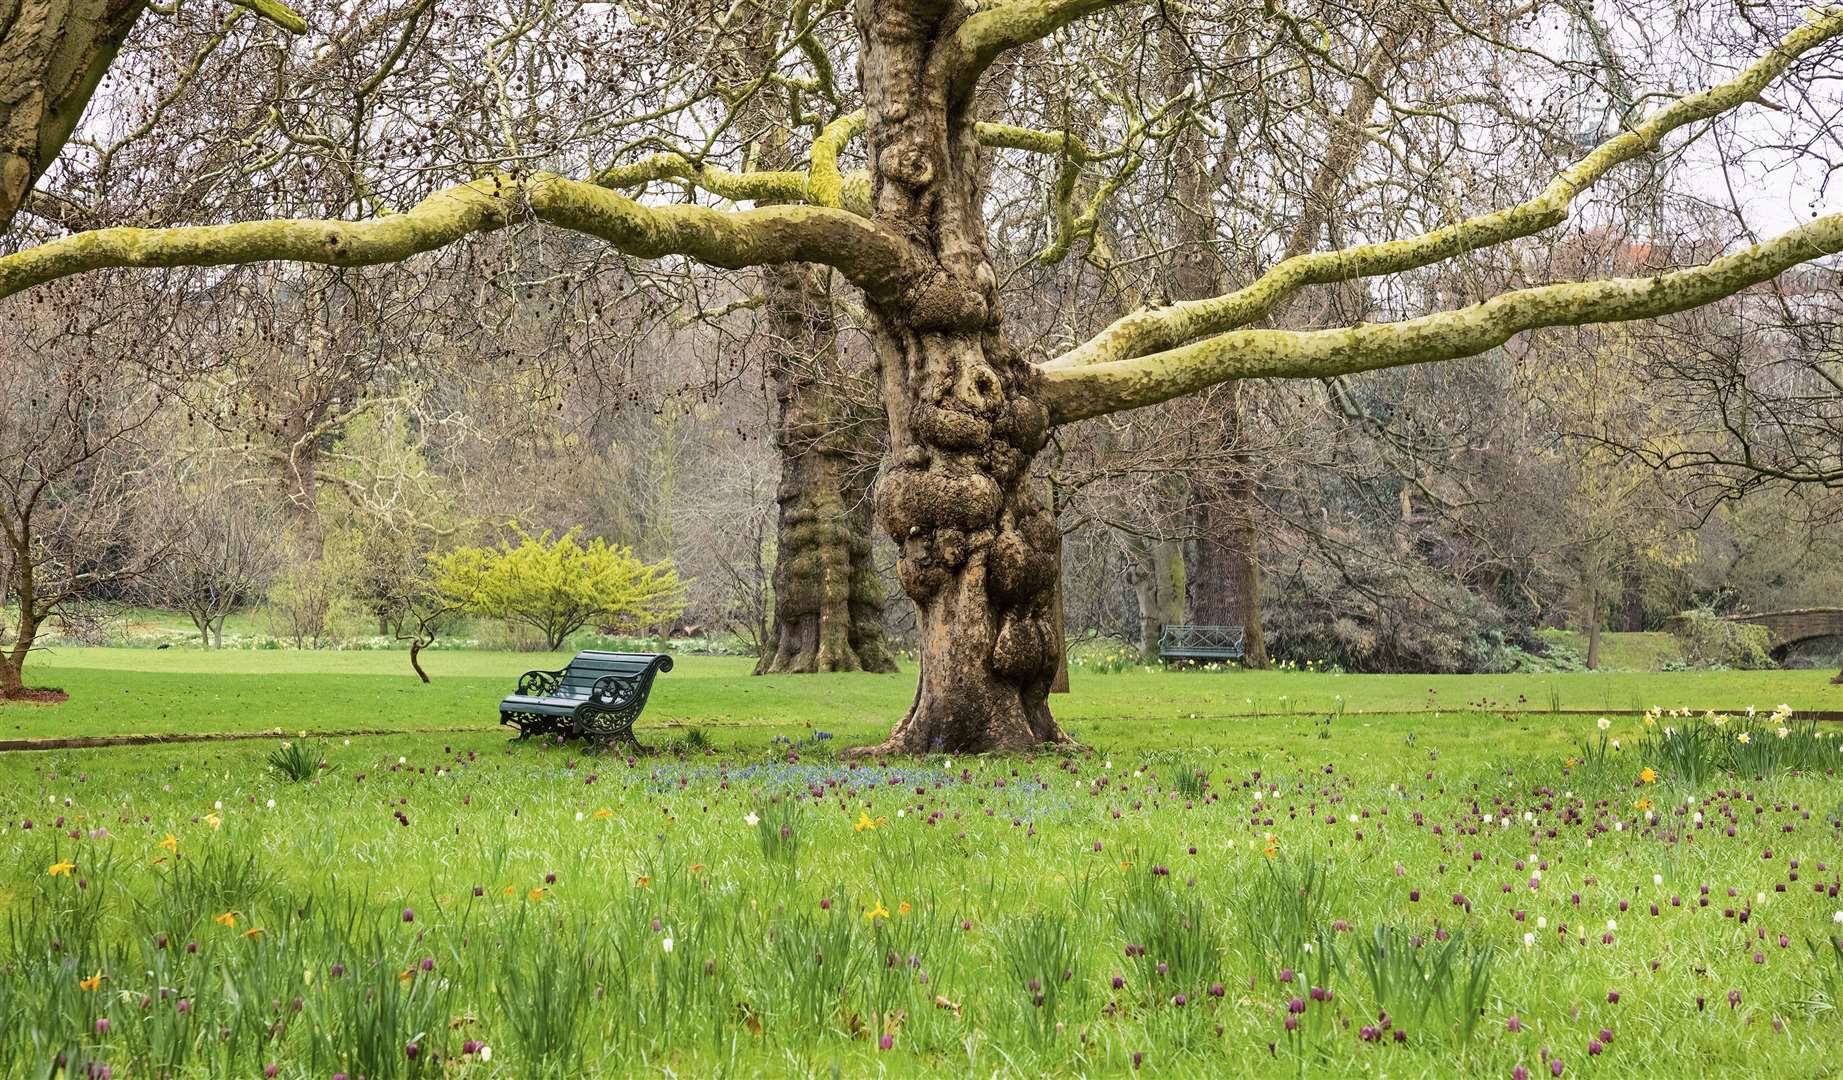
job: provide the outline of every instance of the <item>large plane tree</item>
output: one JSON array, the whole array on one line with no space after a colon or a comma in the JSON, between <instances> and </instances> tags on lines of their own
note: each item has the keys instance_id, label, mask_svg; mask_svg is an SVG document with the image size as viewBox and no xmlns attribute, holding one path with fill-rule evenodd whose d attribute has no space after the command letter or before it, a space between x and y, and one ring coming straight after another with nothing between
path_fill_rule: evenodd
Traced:
<instances>
[{"instance_id":1,"label":"large plane tree","mask_svg":"<svg viewBox=\"0 0 1843 1080\"><path fill-rule=\"evenodd\" d=\"M59 236L0 257L0 298L103 267L218 266L280 259L349 266L405 261L480 233L536 221L596 238L628 257L740 268L806 263L828 267L858 290L878 366L890 457L876 491L878 520L899 548L899 581L919 610L920 681L913 704L877 751L909 752L1018 749L1066 741L1047 704L1059 657L1055 621L1060 536L1031 468L1057 427L1164 401L1237 379L1318 378L1477 355L1531 328L1651 318L1711 303L1843 247L1843 214L1817 217L1774 238L1683 269L1637 277L1535 284L1452 304L1429 299L1422 315L1325 329L1288 329L1268 317L1307 287L1370 281L1495 249L1512 261L1531 238L1566 222L1576 199L1622 164L1647 159L1762 96L1794 67L1820 62L1843 30L1843 7L1822 7L1733 77L1692 95L1661 100L1558 173L1532 197L1415 232L1287 257L1231 291L1131 311L1087 340L1036 363L1008 338L988 231L987 147L1042 153L1058 163L1051 200L1060 240L1093 233L1111 184L1084 180L1081 165L1103 154L1068 132L1011 126L978 103L993 65L1017 50L1110 32L1120 41L1177 16L1174 10L1126 0L867 0L792 5L774 39L783 44L754 85L793 88L827 108L796 168L722 168L675 151L594 163L567 176L557 168L582 156L513 151L395 213L370 194L341 219L275 219L157 228L96 228ZM1306 62L1340 67L1323 26L1274 3L1230 6ZM544 64L514 65L519 43L545 33L537 15L487 47L499 86L544 75L565 84L594 60L561 50ZM1509 55L1518 49L1443 1L1444 28ZM668 177L711 199L662 201L643 186ZM1115 134L1132 144L1163 122L1139 111ZM577 89L595 97L603 88L585 76ZM659 23L643 21L625 29L641 37ZM746 92L721 103L746 110ZM834 75L855 62L855 81Z\"/></svg>"}]
</instances>

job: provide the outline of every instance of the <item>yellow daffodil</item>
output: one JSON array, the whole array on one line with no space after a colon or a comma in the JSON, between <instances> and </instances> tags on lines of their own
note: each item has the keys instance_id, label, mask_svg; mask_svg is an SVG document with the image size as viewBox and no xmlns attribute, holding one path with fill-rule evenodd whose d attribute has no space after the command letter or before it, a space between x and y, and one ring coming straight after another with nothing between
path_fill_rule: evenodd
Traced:
<instances>
[{"instance_id":1,"label":"yellow daffodil","mask_svg":"<svg viewBox=\"0 0 1843 1080\"><path fill-rule=\"evenodd\" d=\"M243 932L243 936L247 938L259 938L266 932L261 928L257 927L253 927Z\"/></svg>"},{"instance_id":2,"label":"yellow daffodil","mask_svg":"<svg viewBox=\"0 0 1843 1080\"><path fill-rule=\"evenodd\" d=\"M541 887L533 887L527 894L527 901L540 901L544 899L546 890Z\"/></svg>"},{"instance_id":3,"label":"yellow daffodil","mask_svg":"<svg viewBox=\"0 0 1843 1080\"><path fill-rule=\"evenodd\" d=\"M702 874L706 868L702 863L693 863L689 871L694 875Z\"/></svg>"},{"instance_id":4,"label":"yellow daffodil","mask_svg":"<svg viewBox=\"0 0 1843 1080\"><path fill-rule=\"evenodd\" d=\"M75 863L68 861L61 861L50 865L47 869L48 876L70 875L75 868Z\"/></svg>"},{"instance_id":5,"label":"yellow daffodil","mask_svg":"<svg viewBox=\"0 0 1843 1080\"><path fill-rule=\"evenodd\" d=\"M1737 734L1737 742L1741 744L1747 744L1751 742L1751 738L1748 732L1743 731Z\"/></svg>"},{"instance_id":6,"label":"yellow daffodil","mask_svg":"<svg viewBox=\"0 0 1843 1080\"><path fill-rule=\"evenodd\" d=\"M415 971L413 968L404 970L399 972L398 977L400 983L406 983L412 980L415 976Z\"/></svg>"},{"instance_id":7,"label":"yellow daffodil","mask_svg":"<svg viewBox=\"0 0 1843 1080\"><path fill-rule=\"evenodd\" d=\"M100 970L89 977L79 979L79 986L81 990L93 992L99 989L101 980Z\"/></svg>"},{"instance_id":8,"label":"yellow daffodil","mask_svg":"<svg viewBox=\"0 0 1843 1080\"><path fill-rule=\"evenodd\" d=\"M234 912L227 911L213 917L213 921L218 924L229 928L234 929L236 925L236 916Z\"/></svg>"},{"instance_id":9,"label":"yellow daffodil","mask_svg":"<svg viewBox=\"0 0 1843 1080\"><path fill-rule=\"evenodd\" d=\"M178 840L174 834L169 833L159 842L159 846L171 853L176 853L178 845Z\"/></svg>"},{"instance_id":10,"label":"yellow daffodil","mask_svg":"<svg viewBox=\"0 0 1843 1080\"><path fill-rule=\"evenodd\" d=\"M1270 859L1276 857L1278 853L1277 837L1272 832L1265 834L1265 843L1263 848L1263 852L1266 857Z\"/></svg>"},{"instance_id":11,"label":"yellow daffodil","mask_svg":"<svg viewBox=\"0 0 1843 1080\"><path fill-rule=\"evenodd\" d=\"M907 915L912 909L912 905L908 902L900 902L896 913Z\"/></svg>"},{"instance_id":12,"label":"yellow daffodil","mask_svg":"<svg viewBox=\"0 0 1843 1080\"><path fill-rule=\"evenodd\" d=\"M641 888L650 888L652 881L650 875L639 875L636 880L636 887Z\"/></svg>"},{"instance_id":13,"label":"yellow daffodil","mask_svg":"<svg viewBox=\"0 0 1843 1080\"><path fill-rule=\"evenodd\" d=\"M510 896L514 895L515 891L515 886L509 885L502 890L503 895Z\"/></svg>"},{"instance_id":14,"label":"yellow daffodil","mask_svg":"<svg viewBox=\"0 0 1843 1080\"><path fill-rule=\"evenodd\" d=\"M867 830L873 830L877 827L877 823L871 819L867 812L861 810L859 819L854 826L854 830L860 832Z\"/></svg>"},{"instance_id":15,"label":"yellow daffodil","mask_svg":"<svg viewBox=\"0 0 1843 1080\"><path fill-rule=\"evenodd\" d=\"M215 813L205 815L204 820L214 831L220 829L222 822L221 818Z\"/></svg>"},{"instance_id":16,"label":"yellow daffodil","mask_svg":"<svg viewBox=\"0 0 1843 1080\"><path fill-rule=\"evenodd\" d=\"M1657 772L1652 768L1648 766L1641 770L1639 777L1640 783L1647 785L1657 782Z\"/></svg>"},{"instance_id":17,"label":"yellow daffodil","mask_svg":"<svg viewBox=\"0 0 1843 1080\"><path fill-rule=\"evenodd\" d=\"M597 819L606 819L613 816L613 811L605 807L596 811L592 816Z\"/></svg>"},{"instance_id":18,"label":"yellow daffodil","mask_svg":"<svg viewBox=\"0 0 1843 1080\"><path fill-rule=\"evenodd\" d=\"M1652 808L1652 803L1650 799L1646 798L1640 798L1634 805L1634 809L1641 812L1647 811Z\"/></svg>"},{"instance_id":19,"label":"yellow daffodil","mask_svg":"<svg viewBox=\"0 0 1843 1080\"><path fill-rule=\"evenodd\" d=\"M865 912L865 917L869 920L874 922L878 918L882 918L887 920L890 916L889 910L879 901L873 908L869 909Z\"/></svg>"}]
</instances>

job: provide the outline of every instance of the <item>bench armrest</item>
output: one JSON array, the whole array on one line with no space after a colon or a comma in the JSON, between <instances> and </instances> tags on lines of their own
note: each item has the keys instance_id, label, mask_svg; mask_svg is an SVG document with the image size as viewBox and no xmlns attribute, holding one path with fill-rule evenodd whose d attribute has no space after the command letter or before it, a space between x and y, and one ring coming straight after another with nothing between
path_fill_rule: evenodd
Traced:
<instances>
[{"instance_id":1,"label":"bench armrest","mask_svg":"<svg viewBox=\"0 0 1843 1080\"><path fill-rule=\"evenodd\" d=\"M566 669L553 671L531 670L520 676L517 683L517 693L522 696L543 697L552 695L560 686L562 677Z\"/></svg>"},{"instance_id":2,"label":"bench armrest","mask_svg":"<svg viewBox=\"0 0 1843 1080\"><path fill-rule=\"evenodd\" d=\"M611 675L602 677L596 681L589 696L589 701L599 707L613 709L622 708L632 703L639 696L640 680L636 677Z\"/></svg>"}]
</instances>

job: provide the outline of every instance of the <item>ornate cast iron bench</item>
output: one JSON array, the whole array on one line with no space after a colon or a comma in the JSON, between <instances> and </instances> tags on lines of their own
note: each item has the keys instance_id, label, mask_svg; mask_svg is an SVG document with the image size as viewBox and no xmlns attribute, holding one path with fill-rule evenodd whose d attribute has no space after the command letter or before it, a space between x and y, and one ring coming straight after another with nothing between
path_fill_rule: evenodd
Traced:
<instances>
[{"instance_id":1,"label":"ornate cast iron bench","mask_svg":"<svg viewBox=\"0 0 1843 1080\"><path fill-rule=\"evenodd\" d=\"M601 741L636 743L632 727L646 704L656 674L673 669L673 659L668 655L585 651L578 654L565 669L554 671L530 670L518 679L517 692L500 703L500 723L518 728L519 738L552 733Z\"/></svg>"},{"instance_id":2,"label":"ornate cast iron bench","mask_svg":"<svg viewBox=\"0 0 1843 1080\"><path fill-rule=\"evenodd\" d=\"M1209 661L1242 658L1245 632L1243 626L1224 626L1181 624L1169 624L1162 627L1159 650L1161 660Z\"/></svg>"}]
</instances>

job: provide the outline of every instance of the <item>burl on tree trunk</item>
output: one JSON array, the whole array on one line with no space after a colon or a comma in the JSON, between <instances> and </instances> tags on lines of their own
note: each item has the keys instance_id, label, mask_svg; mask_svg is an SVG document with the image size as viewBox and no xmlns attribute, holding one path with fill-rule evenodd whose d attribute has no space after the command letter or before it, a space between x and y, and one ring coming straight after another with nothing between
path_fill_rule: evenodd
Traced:
<instances>
[{"instance_id":1,"label":"burl on tree trunk","mask_svg":"<svg viewBox=\"0 0 1843 1080\"><path fill-rule=\"evenodd\" d=\"M796 264L765 271L767 328L772 340L766 363L777 392L779 411L776 440L783 468L779 488L773 624L755 673L894 672L898 668L883 635L883 590L872 560L869 478L850 445L869 424L850 420L851 403L841 391L847 378L837 349L827 268Z\"/></svg>"},{"instance_id":2,"label":"burl on tree trunk","mask_svg":"<svg viewBox=\"0 0 1843 1080\"><path fill-rule=\"evenodd\" d=\"M1054 520L1037 499L1029 466L1049 435L1048 410L1036 398L1037 372L1006 343L979 200L979 155L969 97L934 72L936 56L967 11L960 5L859 4L855 10L865 50L860 68L867 104L867 134L873 162L873 206L877 222L909 237L932 265L901 303L871 303L871 321L890 433L892 461L877 493L879 520L898 546L901 586L917 606L921 669L916 699L887 742L867 752L1020 750L1067 741L1047 707L1059 653L1053 620L1060 539Z\"/></svg>"}]
</instances>

